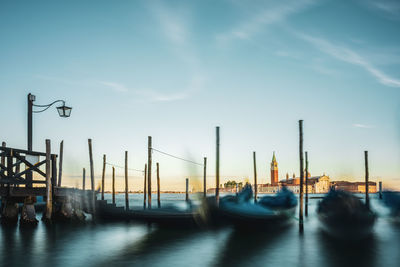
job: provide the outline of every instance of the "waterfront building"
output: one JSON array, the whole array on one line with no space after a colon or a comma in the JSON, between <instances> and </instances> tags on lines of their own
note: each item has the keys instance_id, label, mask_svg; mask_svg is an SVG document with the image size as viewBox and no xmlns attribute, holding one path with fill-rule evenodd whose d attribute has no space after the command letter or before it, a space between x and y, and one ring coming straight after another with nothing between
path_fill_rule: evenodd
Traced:
<instances>
[{"instance_id":1,"label":"waterfront building","mask_svg":"<svg viewBox=\"0 0 400 267\"><path fill-rule=\"evenodd\" d=\"M308 173L308 193L325 193L329 192L331 185L329 176L323 175L319 176L311 177L310 173ZM300 189L300 180L299 176L294 178L288 179L280 181L280 186L285 186L290 190L295 193L299 193ZM306 185L304 180L304 183L303 192L306 192Z\"/></svg>"},{"instance_id":2,"label":"waterfront building","mask_svg":"<svg viewBox=\"0 0 400 267\"><path fill-rule=\"evenodd\" d=\"M365 193L365 182L358 182L338 181L334 181L333 183L332 181L332 186L337 190L341 190L350 192L355 193ZM374 182L370 181L368 185L369 185L369 193L376 193L377 191L376 182Z\"/></svg>"}]
</instances>

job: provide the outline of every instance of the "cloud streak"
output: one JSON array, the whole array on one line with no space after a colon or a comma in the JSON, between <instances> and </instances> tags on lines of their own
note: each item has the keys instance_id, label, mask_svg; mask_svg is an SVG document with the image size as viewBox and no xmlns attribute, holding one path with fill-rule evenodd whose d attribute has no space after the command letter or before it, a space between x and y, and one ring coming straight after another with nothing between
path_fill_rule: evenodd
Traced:
<instances>
[{"instance_id":1,"label":"cloud streak","mask_svg":"<svg viewBox=\"0 0 400 267\"><path fill-rule=\"evenodd\" d=\"M382 84L386 86L393 87L400 87L400 80L391 77L370 63L367 59L363 57L353 50L346 47L334 44L324 39L297 32L296 35L305 41L311 44L319 50L339 60L358 66L362 68L378 80Z\"/></svg>"},{"instance_id":2,"label":"cloud streak","mask_svg":"<svg viewBox=\"0 0 400 267\"><path fill-rule=\"evenodd\" d=\"M260 11L256 15L245 21L241 24L235 28L231 29L229 32L217 35L217 40L222 41L226 41L234 39L250 39L254 35L258 33L264 29L268 25L276 24L285 20L290 16L297 13L301 12L315 3L317 1L311 0L298 0L272 7L269 6L264 8Z\"/></svg>"},{"instance_id":3,"label":"cloud streak","mask_svg":"<svg viewBox=\"0 0 400 267\"><path fill-rule=\"evenodd\" d=\"M351 125L356 128L360 128L367 129L375 128L376 127L372 125L368 125L356 123L356 124Z\"/></svg>"},{"instance_id":4,"label":"cloud streak","mask_svg":"<svg viewBox=\"0 0 400 267\"><path fill-rule=\"evenodd\" d=\"M386 16L387 18L395 20L399 20L400 18L400 2L397 0L370 0L366 1L360 1L362 5L363 5L367 7L372 10L379 12Z\"/></svg>"}]
</instances>

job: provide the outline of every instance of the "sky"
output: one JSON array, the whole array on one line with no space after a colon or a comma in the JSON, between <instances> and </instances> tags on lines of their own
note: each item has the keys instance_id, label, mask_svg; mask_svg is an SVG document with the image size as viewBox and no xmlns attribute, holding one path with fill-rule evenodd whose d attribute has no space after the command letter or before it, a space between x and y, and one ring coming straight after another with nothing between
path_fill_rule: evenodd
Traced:
<instances>
[{"instance_id":1,"label":"sky","mask_svg":"<svg viewBox=\"0 0 400 267\"><path fill-rule=\"evenodd\" d=\"M221 182L253 180L253 150L257 153L258 183L270 182L270 162L274 150L279 164L279 178L284 179L286 173L299 175L298 120L304 120L304 149L309 153L309 168L312 175L327 174L333 180L362 181L364 176L364 149L369 151L369 170L372 181L382 180L385 187L400 188L400 2L387 0L343 1L316 0L248 1L231 0L207 1L2 1L0 5L0 112L1 124L0 139L12 147L26 148L27 115L26 96L30 92L36 96L36 104L47 104L60 98L73 108L70 118L59 118L55 108L34 115L33 150L45 151L45 139L51 139L52 153L58 153L60 140L64 140L63 185L81 187L82 168L89 169L88 138L93 140L94 163L97 186L100 180L103 154L107 154L107 162L120 166L124 165L124 152L128 151L128 168L142 170L147 160L147 138L152 135L154 148L201 164L204 156L208 158L208 187L215 187L215 126L221 126ZM153 163L160 162L161 190L184 190L186 177L190 178L191 187L201 189L202 167L154 152ZM140 190L143 186L142 172L131 170L129 174L129 190ZM117 191L123 188L123 169L117 167ZM106 171L106 190L110 190L111 168L108 164Z\"/></svg>"}]
</instances>

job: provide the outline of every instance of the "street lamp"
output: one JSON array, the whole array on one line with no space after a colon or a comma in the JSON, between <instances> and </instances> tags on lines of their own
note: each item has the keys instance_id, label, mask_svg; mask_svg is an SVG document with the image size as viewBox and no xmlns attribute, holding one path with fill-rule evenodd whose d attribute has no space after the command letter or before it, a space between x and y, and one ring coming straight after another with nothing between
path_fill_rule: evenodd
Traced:
<instances>
[{"instance_id":1,"label":"street lamp","mask_svg":"<svg viewBox=\"0 0 400 267\"><path fill-rule=\"evenodd\" d=\"M51 107L53 105L57 103L62 103L62 105L57 107L57 110L60 117L69 117L73 108L65 105L65 101L63 100L57 100L49 104L45 105L37 105L32 103L36 100L36 98L34 94L33 96L30 92L27 97L28 103L28 151L32 151L32 114L35 113L40 113L45 111ZM40 110L33 110L33 107L43 108Z\"/></svg>"}]
</instances>

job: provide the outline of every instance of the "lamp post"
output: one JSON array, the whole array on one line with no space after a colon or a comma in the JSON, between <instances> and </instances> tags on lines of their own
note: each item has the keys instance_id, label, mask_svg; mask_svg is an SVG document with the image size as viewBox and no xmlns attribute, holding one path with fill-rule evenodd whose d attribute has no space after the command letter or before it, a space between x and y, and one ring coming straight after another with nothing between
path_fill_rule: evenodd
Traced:
<instances>
[{"instance_id":1,"label":"lamp post","mask_svg":"<svg viewBox=\"0 0 400 267\"><path fill-rule=\"evenodd\" d=\"M65 101L63 100L57 100L49 104L45 105L37 105L33 103L36 99L35 95L32 95L30 92L27 97L28 111L28 151L32 151L32 117L33 113L40 113L45 111L53 105L57 103L62 103L62 105L57 107L57 111L58 111L60 117L69 117L71 113L72 107L69 107L65 105ZM40 110L33 110L33 107L43 108Z\"/></svg>"}]
</instances>

